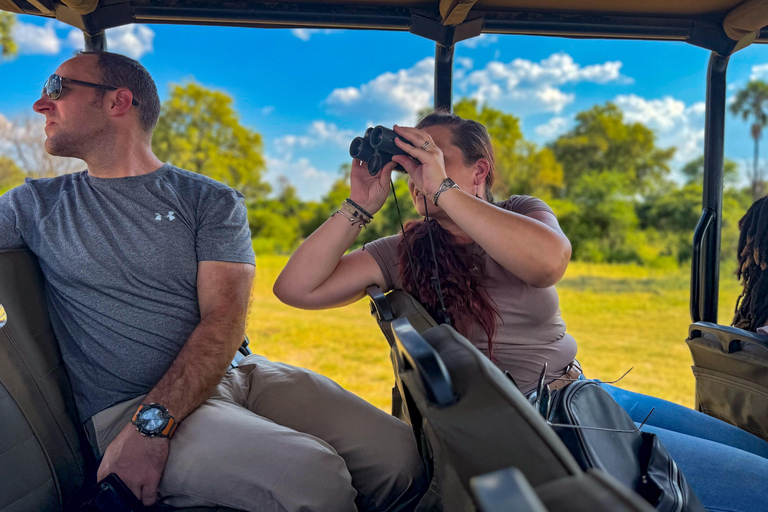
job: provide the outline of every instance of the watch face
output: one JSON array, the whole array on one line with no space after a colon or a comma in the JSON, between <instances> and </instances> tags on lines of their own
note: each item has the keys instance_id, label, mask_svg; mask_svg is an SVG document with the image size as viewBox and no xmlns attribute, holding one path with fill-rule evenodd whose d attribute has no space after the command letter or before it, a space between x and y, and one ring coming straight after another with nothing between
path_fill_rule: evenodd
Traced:
<instances>
[{"instance_id":1,"label":"watch face","mask_svg":"<svg viewBox=\"0 0 768 512\"><path fill-rule=\"evenodd\" d=\"M144 410L139 414L138 420L144 429L151 432L159 431L163 429L167 423L167 421L160 409L153 407Z\"/></svg>"}]
</instances>

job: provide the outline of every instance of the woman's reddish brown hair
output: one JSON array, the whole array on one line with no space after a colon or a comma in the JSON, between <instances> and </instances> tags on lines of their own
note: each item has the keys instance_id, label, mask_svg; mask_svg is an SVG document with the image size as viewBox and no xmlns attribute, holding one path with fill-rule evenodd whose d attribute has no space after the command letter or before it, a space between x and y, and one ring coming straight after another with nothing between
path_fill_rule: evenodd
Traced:
<instances>
[{"instance_id":1,"label":"woman's reddish brown hair","mask_svg":"<svg viewBox=\"0 0 768 512\"><path fill-rule=\"evenodd\" d=\"M454 327L460 333L467 336L471 325L479 324L487 335L490 356L493 360L493 340L496 330L497 317L500 318L497 308L485 289L481 263L477 260L474 250L459 246L453 236L436 221L431 219L407 222L398 247L400 256L400 280L405 290L416 297L435 319L442 318L440 302L433 279L435 268L429 234L431 228L444 303ZM461 150L465 165L472 165L483 157L489 162L490 171L486 177L484 200L494 202L490 191L494 178L494 160L492 144L486 129L478 122L464 119L448 112L438 111L428 115L415 126L420 129L438 125L450 127L452 135L451 143ZM409 260L409 249L413 260L413 268ZM473 267L477 267L478 271L472 271Z\"/></svg>"}]
</instances>

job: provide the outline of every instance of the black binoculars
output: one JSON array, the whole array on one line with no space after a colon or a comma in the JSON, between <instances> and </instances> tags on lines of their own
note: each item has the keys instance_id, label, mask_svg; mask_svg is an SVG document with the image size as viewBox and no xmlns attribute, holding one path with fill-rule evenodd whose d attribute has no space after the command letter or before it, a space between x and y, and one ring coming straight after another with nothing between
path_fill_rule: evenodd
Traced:
<instances>
[{"instance_id":1,"label":"black binoculars","mask_svg":"<svg viewBox=\"0 0 768 512\"><path fill-rule=\"evenodd\" d=\"M366 161L368 165L368 170L371 176L378 174L383 167L392 160L392 155L405 155L411 157L396 145L395 140L398 136L396 132L380 125L375 127L369 127L366 131L364 137L356 137L352 142L350 146L350 156L356 159ZM398 164L394 169L401 172L406 172L404 168ZM409 141L401 137L401 140L412 145Z\"/></svg>"}]
</instances>

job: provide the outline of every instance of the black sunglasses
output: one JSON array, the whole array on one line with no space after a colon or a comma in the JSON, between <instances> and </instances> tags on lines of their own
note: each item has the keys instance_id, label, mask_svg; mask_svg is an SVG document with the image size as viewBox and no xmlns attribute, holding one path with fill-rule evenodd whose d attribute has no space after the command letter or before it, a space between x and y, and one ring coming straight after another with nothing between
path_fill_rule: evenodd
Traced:
<instances>
[{"instance_id":1,"label":"black sunglasses","mask_svg":"<svg viewBox=\"0 0 768 512\"><path fill-rule=\"evenodd\" d=\"M62 83L66 82L88 87L109 90L117 90L117 87L83 81L62 77L57 74L52 74L46 81L42 92L47 95L52 100L58 99L62 93ZM140 104L133 98L132 103L135 107Z\"/></svg>"}]
</instances>

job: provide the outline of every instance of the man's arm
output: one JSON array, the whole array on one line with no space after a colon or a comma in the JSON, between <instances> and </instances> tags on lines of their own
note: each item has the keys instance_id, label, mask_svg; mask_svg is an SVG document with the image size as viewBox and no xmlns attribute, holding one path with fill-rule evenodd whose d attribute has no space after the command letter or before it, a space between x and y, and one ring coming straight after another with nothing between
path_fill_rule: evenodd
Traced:
<instances>
[{"instance_id":1,"label":"man's arm","mask_svg":"<svg viewBox=\"0 0 768 512\"><path fill-rule=\"evenodd\" d=\"M203 261L198 264L198 296L201 320L167 372L146 397L145 403L157 403L165 406L176 421L180 422L206 399L223 376L234 354L244 338L245 323L255 268L250 264ZM132 424L128 423L107 449L98 471L99 481L110 473L116 473L146 506L156 502L158 484L167 460L169 440L161 437L151 438L142 436Z\"/></svg>"}]
</instances>

